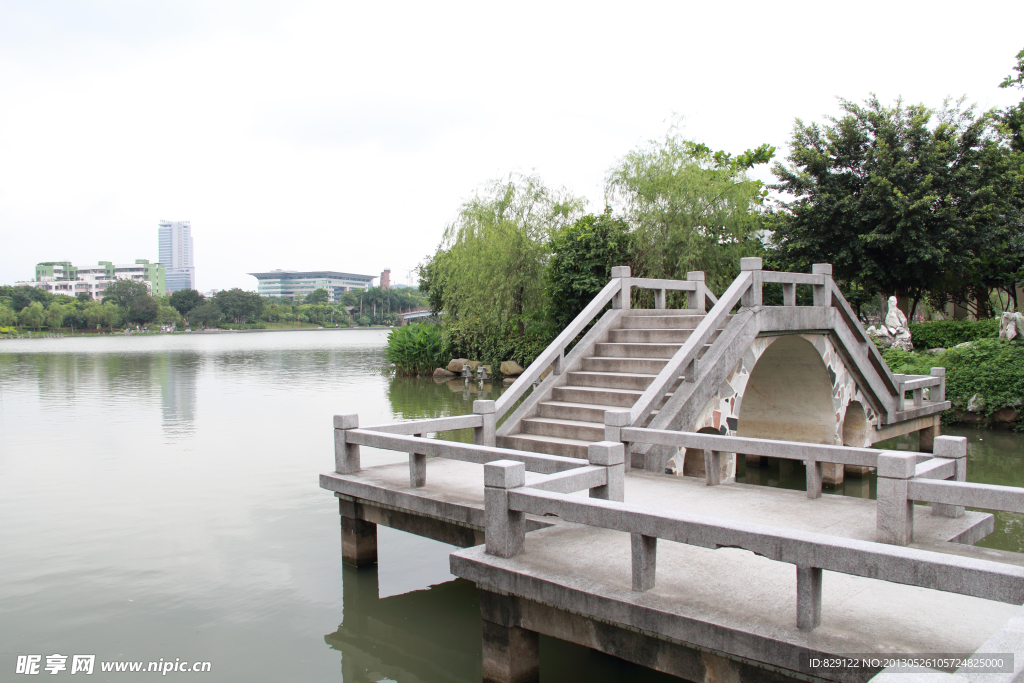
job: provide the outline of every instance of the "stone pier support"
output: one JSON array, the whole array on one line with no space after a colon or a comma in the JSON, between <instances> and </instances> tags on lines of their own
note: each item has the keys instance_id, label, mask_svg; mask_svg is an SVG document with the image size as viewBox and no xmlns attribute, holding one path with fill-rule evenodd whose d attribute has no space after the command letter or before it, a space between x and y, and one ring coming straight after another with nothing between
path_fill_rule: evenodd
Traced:
<instances>
[{"instance_id":1,"label":"stone pier support","mask_svg":"<svg viewBox=\"0 0 1024 683\"><path fill-rule=\"evenodd\" d=\"M341 517L342 558L344 563L357 567L373 565L377 563L377 524L361 519L357 509L358 503L343 499L339 499L339 510Z\"/></svg>"},{"instance_id":2,"label":"stone pier support","mask_svg":"<svg viewBox=\"0 0 1024 683\"><path fill-rule=\"evenodd\" d=\"M539 681L539 634L522 627L522 615L518 597L502 595L480 588L480 603L482 622L482 678L485 683L534 683Z\"/></svg>"},{"instance_id":3,"label":"stone pier support","mask_svg":"<svg viewBox=\"0 0 1024 683\"><path fill-rule=\"evenodd\" d=\"M940 435L940 421L938 416L935 416L934 425L918 431L919 441L918 452L929 453L934 453L934 446L935 438Z\"/></svg>"},{"instance_id":4,"label":"stone pier support","mask_svg":"<svg viewBox=\"0 0 1024 683\"><path fill-rule=\"evenodd\" d=\"M844 481L844 465L835 463L821 463L822 477L822 483L827 486L840 486Z\"/></svg>"}]
</instances>

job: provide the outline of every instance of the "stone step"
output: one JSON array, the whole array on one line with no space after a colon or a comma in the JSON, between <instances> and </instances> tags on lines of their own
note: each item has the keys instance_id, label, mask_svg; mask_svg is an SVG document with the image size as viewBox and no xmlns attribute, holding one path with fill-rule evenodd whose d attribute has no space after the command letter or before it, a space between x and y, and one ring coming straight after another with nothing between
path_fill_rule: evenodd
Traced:
<instances>
[{"instance_id":1,"label":"stone step","mask_svg":"<svg viewBox=\"0 0 1024 683\"><path fill-rule=\"evenodd\" d=\"M537 417L524 419L521 424L520 433L582 440L588 443L604 440L604 423Z\"/></svg>"},{"instance_id":2,"label":"stone step","mask_svg":"<svg viewBox=\"0 0 1024 683\"><path fill-rule=\"evenodd\" d=\"M633 317L651 316L652 317L677 316L699 316L703 317L706 313L693 309L649 309L631 308L626 315Z\"/></svg>"},{"instance_id":3,"label":"stone step","mask_svg":"<svg viewBox=\"0 0 1024 683\"><path fill-rule=\"evenodd\" d=\"M595 344L595 356L604 357L631 358L651 358L666 359L671 358L683 344L676 344L664 343L604 342ZM697 356L701 358L711 346L706 343Z\"/></svg>"},{"instance_id":4,"label":"stone step","mask_svg":"<svg viewBox=\"0 0 1024 683\"><path fill-rule=\"evenodd\" d=\"M682 344L689 338L693 331L692 329L637 329L614 329L609 332L608 341L613 343L622 342L653 343L671 343Z\"/></svg>"},{"instance_id":5,"label":"stone step","mask_svg":"<svg viewBox=\"0 0 1024 683\"><path fill-rule=\"evenodd\" d=\"M580 386L560 386L552 389L552 397L555 401L564 402L631 408L642 395L642 391Z\"/></svg>"},{"instance_id":6,"label":"stone step","mask_svg":"<svg viewBox=\"0 0 1024 683\"><path fill-rule=\"evenodd\" d=\"M614 372L657 375L667 363L667 359L654 358L621 358L592 356L583 359L581 370L597 372Z\"/></svg>"},{"instance_id":7,"label":"stone step","mask_svg":"<svg viewBox=\"0 0 1024 683\"><path fill-rule=\"evenodd\" d=\"M498 447L577 458L588 460L588 442L582 440L520 433L507 436L497 436L496 443Z\"/></svg>"},{"instance_id":8,"label":"stone step","mask_svg":"<svg viewBox=\"0 0 1024 683\"><path fill-rule=\"evenodd\" d=\"M621 319L621 327L627 329L694 329L704 318L704 314L684 315L642 315L624 314Z\"/></svg>"},{"instance_id":9,"label":"stone step","mask_svg":"<svg viewBox=\"0 0 1024 683\"><path fill-rule=\"evenodd\" d=\"M619 373L609 372L575 371L568 373L568 385L573 386L579 386L637 390L642 391L646 389L657 375L649 374Z\"/></svg>"},{"instance_id":10,"label":"stone step","mask_svg":"<svg viewBox=\"0 0 1024 683\"><path fill-rule=\"evenodd\" d=\"M603 423L605 410L622 410L622 406L579 403L560 401L546 401L539 404L537 413L537 417L571 420L576 420L588 422Z\"/></svg>"}]
</instances>

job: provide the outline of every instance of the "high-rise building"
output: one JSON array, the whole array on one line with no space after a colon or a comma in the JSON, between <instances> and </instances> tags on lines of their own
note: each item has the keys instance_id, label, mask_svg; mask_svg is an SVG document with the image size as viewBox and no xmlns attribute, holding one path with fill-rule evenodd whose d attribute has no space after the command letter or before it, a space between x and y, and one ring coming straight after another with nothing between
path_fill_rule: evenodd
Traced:
<instances>
[{"instance_id":1,"label":"high-rise building","mask_svg":"<svg viewBox=\"0 0 1024 683\"><path fill-rule=\"evenodd\" d=\"M159 225L159 262L165 266L166 292L173 292L185 289L195 289L195 274L193 240L189 221L168 221L160 220Z\"/></svg>"}]
</instances>

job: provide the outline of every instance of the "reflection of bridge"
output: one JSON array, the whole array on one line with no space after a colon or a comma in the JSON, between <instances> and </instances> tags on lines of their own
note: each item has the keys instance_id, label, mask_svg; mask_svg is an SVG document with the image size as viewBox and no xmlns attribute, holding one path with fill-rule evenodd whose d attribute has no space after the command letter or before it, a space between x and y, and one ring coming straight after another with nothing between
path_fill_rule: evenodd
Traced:
<instances>
[{"instance_id":1,"label":"reflection of bridge","mask_svg":"<svg viewBox=\"0 0 1024 683\"><path fill-rule=\"evenodd\" d=\"M401 313L402 323L403 325L418 321L432 316L432 312L428 306L410 311Z\"/></svg>"},{"instance_id":2,"label":"reflection of bridge","mask_svg":"<svg viewBox=\"0 0 1024 683\"><path fill-rule=\"evenodd\" d=\"M1024 562L1016 554L972 548L994 526L991 514L964 511L964 506L1024 512L1024 490L966 483L966 440L938 436L938 415L947 408L942 372L916 377L891 374L823 265L810 274L762 272L759 259L744 259L742 273L716 301L697 272L682 281L633 279L627 268L614 268L612 281L498 401L476 401L471 415L359 428L357 415L335 417L336 472L321 476L321 485L341 498L344 557L354 565L376 562L375 524L382 523L469 548L452 554L452 573L474 580L481 589L484 680L530 680L537 675L537 633L544 633L692 680L864 680L879 670L810 670L805 659L848 653L976 652L992 637L1006 641L999 650L1024 649L1024 637L1003 626L1024 600ZM792 460L806 469L806 494L734 483L737 452L753 467L765 457ZM877 469L878 501L822 496L822 486ZM408 465L360 469L360 445L410 453ZM918 431L921 453L884 452L869 447L883 438ZM438 441L431 433L473 428L475 444ZM631 310L631 290L654 289L655 309ZM781 287L784 306L763 306L764 286ZM687 309L666 309L667 291L685 292ZM812 287L814 306L795 306L797 286ZM929 516L915 502L931 503Z\"/></svg>"}]
</instances>

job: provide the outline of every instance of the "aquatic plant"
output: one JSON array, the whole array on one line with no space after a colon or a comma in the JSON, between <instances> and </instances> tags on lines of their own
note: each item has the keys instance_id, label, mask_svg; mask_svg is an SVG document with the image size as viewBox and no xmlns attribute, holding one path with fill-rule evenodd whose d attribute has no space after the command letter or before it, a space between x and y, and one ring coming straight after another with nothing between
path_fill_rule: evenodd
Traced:
<instances>
[{"instance_id":1,"label":"aquatic plant","mask_svg":"<svg viewBox=\"0 0 1024 683\"><path fill-rule=\"evenodd\" d=\"M430 374L435 368L447 366L449 358L447 341L440 326L426 323L415 323L394 329L389 334L384 356L387 361L394 364L398 372L405 375Z\"/></svg>"}]
</instances>

